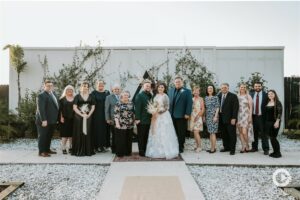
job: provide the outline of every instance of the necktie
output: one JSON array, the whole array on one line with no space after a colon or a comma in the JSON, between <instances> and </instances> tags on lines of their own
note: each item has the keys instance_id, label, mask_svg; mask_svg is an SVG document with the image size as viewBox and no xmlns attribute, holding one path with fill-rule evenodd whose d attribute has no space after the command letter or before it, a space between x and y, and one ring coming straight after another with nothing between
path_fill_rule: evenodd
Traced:
<instances>
[{"instance_id":1,"label":"necktie","mask_svg":"<svg viewBox=\"0 0 300 200\"><path fill-rule=\"evenodd\" d=\"M258 115L259 115L259 94L257 91L256 95L256 99L255 110L255 114Z\"/></svg>"},{"instance_id":2,"label":"necktie","mask_svg":"<svg viewBox=\"0 0 300 200\"><path fill-rule=\"evenodd\" d=\"M58 109L58 103L56 98L53 93L54 92L50 92L50 94L52 98L55 103L55 104Z\"/></svg>"},{"instance_id":3,"label":"necktie","mask_svg":"<svg viewBox=\"0 0 300 200\"><path fill-rule=\"evenodd\" d=\"M225 100L226 98L226 94L223 94L221 101L221 111L222 113L222 108Z\"/></svg>"}]
</instances>

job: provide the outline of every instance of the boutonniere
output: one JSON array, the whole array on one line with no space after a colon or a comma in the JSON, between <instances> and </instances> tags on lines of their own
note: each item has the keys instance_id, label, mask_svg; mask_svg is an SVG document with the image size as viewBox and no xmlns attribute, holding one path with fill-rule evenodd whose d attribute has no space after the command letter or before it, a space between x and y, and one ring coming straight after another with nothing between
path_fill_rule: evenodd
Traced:
<instances>
[{"instance_id":1,"label":"boutonniere","mask_svg":"<svg viewBox=\"0 0 300 200\"><path fill-rule=\"evenodd\" d=\"M181 93L185 91L184 90L183 87L180 91Z\"/></svg>"}]
</instances>

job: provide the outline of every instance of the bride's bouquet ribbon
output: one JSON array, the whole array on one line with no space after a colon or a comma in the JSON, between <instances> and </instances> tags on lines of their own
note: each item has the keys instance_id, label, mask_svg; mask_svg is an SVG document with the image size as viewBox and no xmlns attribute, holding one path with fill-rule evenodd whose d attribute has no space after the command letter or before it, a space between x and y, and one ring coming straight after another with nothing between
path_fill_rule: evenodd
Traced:
<instances>
[{"instance_id":1,"label":"bride's bouquet ribbon","mask_svg":"<svg viewBox=\"0 0 300 200\"><path fill-rule=\"evenodd\" d=\"M87 118L85 117L83 117L83 127L82 125L83 129L82 130L84 135L87 135Z\"/></svg>"}]
</instances>

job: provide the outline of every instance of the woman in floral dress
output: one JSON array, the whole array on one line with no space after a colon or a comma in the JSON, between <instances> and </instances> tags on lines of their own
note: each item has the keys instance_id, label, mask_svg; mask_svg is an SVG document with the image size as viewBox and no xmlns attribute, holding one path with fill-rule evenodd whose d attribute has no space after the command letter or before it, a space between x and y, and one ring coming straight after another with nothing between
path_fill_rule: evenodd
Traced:
<instances>
[{"instance_id":1,"label":"woman in floral dress","mask_svg":"<svg viewBox=\"0 0 300 200\"><path fill-rule=\"evenodd\" d=\"M253 139L252 117L252 99L250 95L249 95L245 84L241 84L239 88L238 96L239 104L238 118L237 127L237 133L239 134L242 147L240 153L244 153L249 151L249 144Z\"/></svg>"},{"instance_id":2,"label":"woman in floral dress","mask_svg":"<svg viewBox=\"0 0 300 200\"><path fill-rule=\"evenodd\" d=\"M194 133L194 136L196 145L194 149L196 152L200 152L202 150L201 147L201 142L200 131L203 131L203 122L202 118L205 110L204 103L204 101L202 97L200 97L200 87L196 86L193 89L193 107L190 120L189 121L189 130Z\"/></svg>"},{"instance_id":3,"label":"woman in floral dress","mask_svg":"<svg viewBox=\"0 0 300 200\"><path fill-rule=\"evenodd\" d=\"M132 137L134 122L134 108L133 103L129 100L129 96L130 96L129 92L122 92L120 95L120 101L116 104L115 109L115 114L114 116L116 128L115 131L115 151L117 156L120 157L126 156L130 156L132 152Z\"/></svg>"},{"instance_id":4,"label":"woman in floral dress","mask_svg":"<svg viewBox=\"0 0 300 200\"><path fill-rule=\"evenodd\" d=\"M211 153L215 153L216 151L216 134L218 131L218 126L219 120L218 122L220 103L219 104L219 99L216 95L216 91L214 85L208 85L206 89L205 106L206 111L205 120L207 127L207 131L209 132L210 136L210 140L211 146L210 150L207 150L207 152Z\"/></svg>"}]
</instances>

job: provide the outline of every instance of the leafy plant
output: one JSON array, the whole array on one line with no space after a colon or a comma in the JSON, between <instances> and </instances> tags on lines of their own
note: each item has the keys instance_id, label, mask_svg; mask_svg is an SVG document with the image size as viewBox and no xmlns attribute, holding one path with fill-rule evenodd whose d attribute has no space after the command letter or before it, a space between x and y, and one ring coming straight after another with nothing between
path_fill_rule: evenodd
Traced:
<instances>
[{"instance_id":1,"label":"leafy plant","mask_svg":"<svg viewBox=\"0 0 300 200\"><path fill-rule=\"evenodd\" d=\"M36 101L38 93L31 91L30 93L28 89L27 89L24 96L21 100L19 108L17 110L19 114L18 121L18 123L22 123L24 129L19 131L24 131L28 134L26 135L32 137L37 137L37 131L35 123L36 102Z\"/></svg>"},{"instance_id":2,"label":"leafy plant","mask_svg":"<svg viewBox=\"0 0 300 200\"><path fill-rule=\"evenodd\" d=\"M100 43L98 41L98 45L94 48L87 45L82 46L81 44L75 50L72 63L68 64L63 64L62 67L56 75L56 73L48 79L55 81L56 93L60 94L66 86L70 84L75 87L79 86L82 81L86 81L90 83L91 86L93 86L96 80L103 78L103 71L104 67L108 60L110 56L110 50L106 54Z\"/></svg>"},{"instance_id":3,"label":"leafy plant","mask_svg":"<svg viewBox=\"0 0 300 200\"><path fill-rule=\"evenodd\" d=\"M194 57L189 49L186 49L185 52L178 56L180 57L176 59L176 74L183 76L185 81L185 85L189 85L192 89L194 85L200 86L201 90L201 96L205 96L205 88L210 84L214 84L214 73L210 72L205 65L201 63Z\"/></svg>"},{"instance_id":4,"label":"leafy plant","mask_svg":"<svg viewBox=\"0 0 300 200\"><path fill-rule=\"evenodd\" d=\"M0 101L0 134L1 132L0 142L9 140L12 138L13 138L17 131L10 123L16 120L16 115L9 111L7 101Z\"/></svg>"},{"instance_id":5,"label":"leafy plant","mask_svg":"<svg viewBox=\"0 0 300 200\"><path fill-rule=\"evenodd\" d=\"M299 117L298 118L294 118L289 120L288 122L288 126L295 127L296 129L300 129L300 121ZM300 105L298 105L293 112L295 112L293 113L297 115L295 116L299 116L300 115Z\"/></svg>"},{"instance_id":6,"label":"leafy plant","mask_svg":"<svg viewBox=\"0 0 300 200\"><path fill-rule=\"evenodd\" d=\"M241 77L240 80L237 84L237 90L242 83L245 84L248 90L249 91L253 91L254 89L254 83L257 82L261 82L263 87L263 90L267 90L268 88L266 86L267 81L263 78L263 74L262 74L259 72L254 72L250 74L252 75L247 79L249 80L245 80L245 77Z\"/></svg>"},{"instance_id":7,"label":"leafy plant","mask_svg":"<svg viewBox=\"0 0 300 200\"><path fill-rule=\"evenodd\" d=\"M25 71L27 64L24 60L24 52L22 47L18 45L7 45L2 49L4 50L9 49L10 60L10 64L13 69L17 72L17 76L18 94L18 106L19 106L21 99L21 91L20 78L20 74Z\"/></svg>"}]
</instances>

